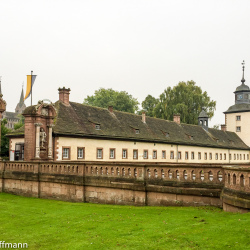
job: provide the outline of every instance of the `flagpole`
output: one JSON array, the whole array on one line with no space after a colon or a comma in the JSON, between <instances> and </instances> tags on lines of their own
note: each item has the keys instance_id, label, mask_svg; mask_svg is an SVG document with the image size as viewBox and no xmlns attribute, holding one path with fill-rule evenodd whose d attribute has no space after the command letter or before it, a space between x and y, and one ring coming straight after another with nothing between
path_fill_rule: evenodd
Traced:
<instances>
[{"instance_id":1,"label":"flagpole","mask_svg":"<svg viewBox=\"0 0 250 250\"><path fill-rule=\"evenodd\" d=\"M31 107L32 105L32 77L33 71L31 71Z\"/></svg>"}]
</instances>

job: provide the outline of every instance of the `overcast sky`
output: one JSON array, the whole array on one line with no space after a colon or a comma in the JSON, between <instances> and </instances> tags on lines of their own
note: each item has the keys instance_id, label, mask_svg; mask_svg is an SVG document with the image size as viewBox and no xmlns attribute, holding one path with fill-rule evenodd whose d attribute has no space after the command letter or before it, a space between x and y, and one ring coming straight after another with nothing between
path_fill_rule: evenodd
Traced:
<instances>
[{"instance_id":1,"label":"overcast sky","mask_svg":"<svg viewBox=\"0 0 250 250\"><path fill-rule=\"evenodd\" d=\"M16 105L19 100L23 81L26 92L26 77L32 69L37 78L33 90L33 104L43 99L49 99L53 102L58 100L58 88L63 86L71 88L70 100L82 103L85 98L101 87L106 88L112 88L119 91L125 90L141 103L149 93L157 98L168 86L174 86L181 81L194 80L217 104L215 115L211 120L210 125L225 123L223 111L234 104L234 92L237 86L241 84L242 70L241 61L245 60L245 74L246 84L250 86L250 0L110 0L0 0L0 76L2 76L2 91L7 104L7 111L14 111ZM30 98L24 102L29 106Z\"/></svg>"}]
</instances>

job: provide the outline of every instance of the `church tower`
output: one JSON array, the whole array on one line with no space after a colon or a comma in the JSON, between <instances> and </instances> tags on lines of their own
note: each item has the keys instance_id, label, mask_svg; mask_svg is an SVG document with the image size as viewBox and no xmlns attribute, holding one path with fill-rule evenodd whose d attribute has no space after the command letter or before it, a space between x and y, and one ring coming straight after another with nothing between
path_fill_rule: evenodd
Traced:
<instances>
[{"instance_id":1,"label":"church tower","mask_svg":"<svg viewBox=\"0 0 250 250\"><path fill-rule=\"evenodd\" d=\"M22 114L22 113L26 107L26 106L24 102L24 98L23 87L22 90L19 102L16 107L15 109L15 113Z\"/></svg>"},{"instance_id":2,"label":"church tower","mask_svg":"<svg viewBox=\"0 0 250 250\"><path fill-rule=\"evenodd\" d=\"M235 104L229 107L227 111L224 112L225 115L226 131L236 132L241 139L249 146L250 146L250 131L249 127L250 123L250 91L249 87L245 84L244 71L245 67L245 63L244 60L242 64L243 66L243 72L242 76L241 85L237 87L234 93L235 95Z\"/></svg>"}]
</instances>

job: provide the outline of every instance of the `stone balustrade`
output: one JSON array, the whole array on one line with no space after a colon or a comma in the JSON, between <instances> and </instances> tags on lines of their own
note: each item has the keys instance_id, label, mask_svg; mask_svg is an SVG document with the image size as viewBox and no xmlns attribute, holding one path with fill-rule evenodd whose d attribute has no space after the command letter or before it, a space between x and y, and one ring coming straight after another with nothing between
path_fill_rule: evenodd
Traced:
<instances>
[{"instance_id":1,"label":"stone balustrade","mask_svg":"<svg viewBox=\"0 0 250 250\"><path fill-rule=\"evenodd\" d=\"M120 162L116 163L98 162L90 162L86 161L82 162L23 162L0 162L0 191L29 196L83 202L107 203L112 204L147 205L186 205L190 206L205 205L223 206L226 211L238 211L242 212L249 211L250 207L250 168L247 166L228 166L208 164L189 164L129 163Z\"/></svg>"}]
</instances>

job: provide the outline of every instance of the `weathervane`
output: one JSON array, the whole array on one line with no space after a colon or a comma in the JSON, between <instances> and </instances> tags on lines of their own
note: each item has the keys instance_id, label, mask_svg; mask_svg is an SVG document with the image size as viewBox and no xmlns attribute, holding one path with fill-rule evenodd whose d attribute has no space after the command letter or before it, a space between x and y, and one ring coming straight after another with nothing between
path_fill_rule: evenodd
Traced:
<instances>
[{"instance_id":1,"label":"weathervane","mask_svg":"<svg viewBox=\"0 0 250 250\"><path fill-rule=\"evenodd\" d=\"M243 67L243 71L242 80L241 81L243 85L245 81L244 76L244 72L245 66L244 67L245 63L245 62L244 59L242 63Z\"/></svg>"}]
</instances>

